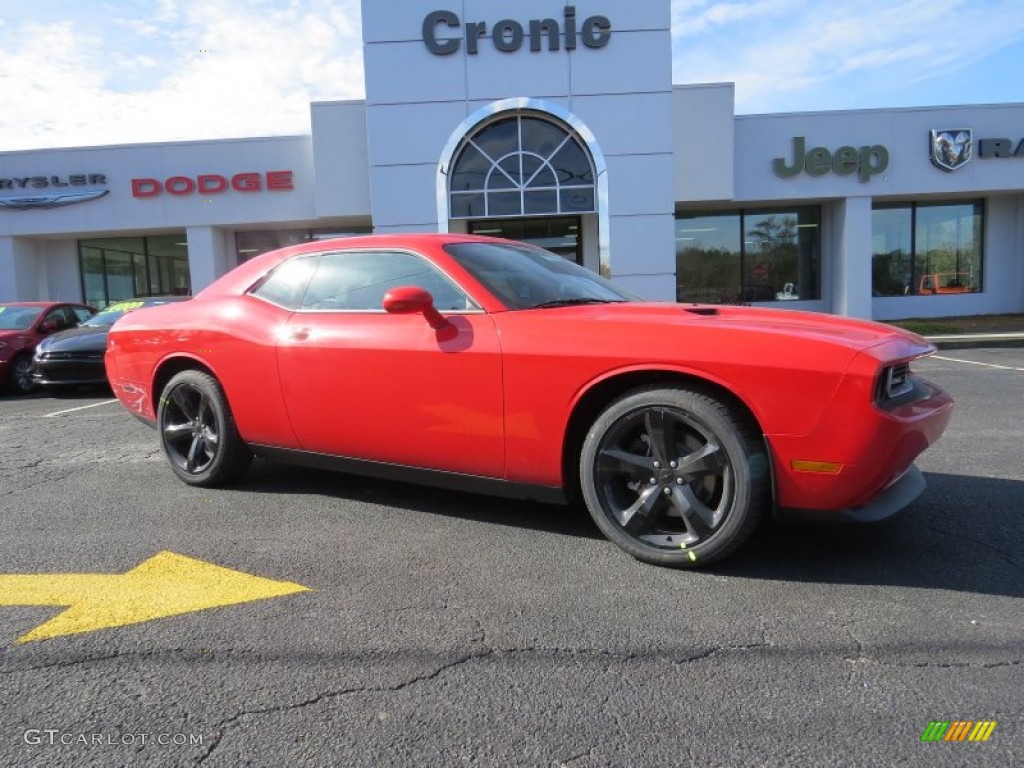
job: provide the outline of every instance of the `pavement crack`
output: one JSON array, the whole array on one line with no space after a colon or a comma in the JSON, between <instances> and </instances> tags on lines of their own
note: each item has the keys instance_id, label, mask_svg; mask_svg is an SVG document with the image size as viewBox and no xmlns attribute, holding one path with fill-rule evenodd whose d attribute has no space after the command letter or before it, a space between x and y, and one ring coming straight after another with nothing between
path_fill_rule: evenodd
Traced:
<instances>
[{"instance_id":1,"label":"pavement crack","mask_svg":"<svg viewBox=\"0 0 1024 768\"><path fill-rule=\"evenodd\" d=\"M991 669L1021 665L1024 661L1018 660L1010 660L1006 661L984 662L945 662L931 661L918 662L912 665L918 668L970 668ZM887 666L907 666L899 664L891 664Z\"/></svg>"},{"instance_id":2,"label":"pavement crack","mask_svg":"<svg viewBox=\"0 0 1024 768\"><path fill-rule=\"evenodd\" d=\"M575 754L567 758L555 761L552 765L558 768L569 768L573 763L583 759L595 757L597 746L592 746L587 751Z\"/></svg>"},{"instance_id":3,"label":"pavement crack","mask_svg":"<svg viewBox=\"0 0 1024 768\"><path fill-rule=\"evenodd\" d=\"M674 664L686 664L705 660L722 653L755 651L770 647L772 644L765 642L745 644L731 644L714 646L696 655L673 660Z\"/></svg>"},{"instance_id":4,"label":"pavement crack","mask_svg":"<svg viewBox=\"0 0 1024 768\"><path fill-rule=\"evenodd\" d=\"M358 686L332 691L326 691L299 702L243 711L221 721L215 727L215 733L209 745L196 761L197 764L202 764L215 753L228 730L247 717L255 717L296 710L319 704L323 702L350 695L364 693L390 693L404 690L416 685L434 680L444 673L461 665L490 656L493 652L489 649L467 654L440 666L431 673L419 675L390 686Z\"/></svg>"},{"instance_id":5,"label":"pavement crack","mask_svg":"<svg viewBox=\"0 0 1024 768\"><path fill-rule=\"evenodd\" d=\"M628 663L648 658L644 653L622 652L593 648L579 648L556 646L525 646L508 648L493 649L494 654L498 656L506 654L542 654L563 655L571 657L587 657L609 659L621 663ZM671 663L679 665L702 661L721 653L753 651L771 647L771 643L760 642L748 644L731 644L714 646L688 656L676 657L668 653L664 654L665 659Z\"/></svg>"},{"instance_id":6,"label":"pavement crack","mask_svg":"<svg viewBox=\"0 0 1024 768\"><path fill-rule=\"evenodd\" d=\"M10 669L1 669L0 673L9 674L18 674L28 672L43 671L52 669L67 668L94 663L101 663L107 661L123 659L126 656L135 656L140 654L133 654L116 653L110 655L95 657L90 657L66 661L62 661L46 664Z\"/></svg>"},{"instance_id":7,"label":"pavement crack","mask_svg":"<svg viewBox=\"0 0 1024 768\"><path fill-rule=\"evenodd\" d=\"M842 627L850 637L854 644L854 654L849 656L845 656L844 660L852 664L872 664L877 662L866 656L864 652L864 643L854 632L850 624ZM853 684L853 669L848 674L847 683Z\"/></svg>"}]
</instances>

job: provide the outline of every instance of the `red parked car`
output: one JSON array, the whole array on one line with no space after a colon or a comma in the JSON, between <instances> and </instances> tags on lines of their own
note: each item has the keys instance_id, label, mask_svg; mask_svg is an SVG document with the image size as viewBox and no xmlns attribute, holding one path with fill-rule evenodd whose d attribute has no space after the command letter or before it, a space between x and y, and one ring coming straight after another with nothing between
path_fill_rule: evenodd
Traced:
<instances>
[{"instance_id":1,"label":"red parked car","mask_svg":"<svg viewBox=\"0 0 1024 768\"><path fill-rule=\"evenodd\" d=\"M267 253L240 266L185 303L136 310L113 325L105 361L114 393L131 412L155 426L172 470L187 484L213 487L239 478L253 455L376 476L552 501L582 498L600 529L627 553L647 562L686 567L711 563L738 548L766 513L813 510L820 518L880 519L908 505L925 486L913 461L946 427L954 403L945 392L911 372L911 362L935 350L920 336L871 322L786 310L644 302L602 277L538 248L501 240L457 235L405 235L314 242Z\"/></svg>"},{"instance_id":2,"label":"red parked car","mask_svg":"<svg viewBox=\"0 0 1024 768\"><path fill-rule=\"evenodd\" d=\"M16 393L23 394L32 390L34 386L31 368L35 347L43 338L52 333L74 327L80 322L95 314L96 310L88 305L62 302L13 302L0 304L0 386L5 385Z\"/></svg>"}]
</instances>

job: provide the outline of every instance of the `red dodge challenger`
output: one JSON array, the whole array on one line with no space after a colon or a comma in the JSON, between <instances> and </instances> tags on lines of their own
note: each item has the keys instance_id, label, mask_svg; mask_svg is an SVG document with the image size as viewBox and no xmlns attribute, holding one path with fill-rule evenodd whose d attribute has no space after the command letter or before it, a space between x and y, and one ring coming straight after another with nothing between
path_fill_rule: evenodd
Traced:
<instances>
[{"instance_id":1,"label":"red dodge challenger","mask_svg":"<svg viewBox=\"0 0 1024 768\"><path fill-rule=\"evenodd\" d=\"M155 426L172 470L189 485L214 486L236 480L254 455L311 466L546 501L583 500L603 534L632 556L651 563L692 568L720 560L748 538L764 514L811 511L820 518L880 519L906 506L922 492L925 482L913 462L946 428L954 404L945 392L911 372L911 363L935 349L917 335L872 322L783 310L644 302L602 277L542 249L502 240L454 235L402 235L319 241L264 254L234 269L187 302L137 310L124 316L111 330L105 365L116 396L132 413Z\"/></svg>"}]
</instances>

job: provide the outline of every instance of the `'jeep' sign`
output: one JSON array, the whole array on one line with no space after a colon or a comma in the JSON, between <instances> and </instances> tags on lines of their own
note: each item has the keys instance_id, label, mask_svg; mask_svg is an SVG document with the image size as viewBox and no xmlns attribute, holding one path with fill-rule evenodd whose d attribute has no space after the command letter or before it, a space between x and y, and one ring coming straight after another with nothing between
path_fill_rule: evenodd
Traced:
<instances>
[{"instance_id":1,"label":"'jeep' sign","mask_svg":"<svg viewBox=\"0 0 1024 768\"><path fill-rule=\"evenodd\" d=\"M773 160L772 167L775 174L782 178L790 178L804 172L811 176L821 176L833 171L836 175L850 175L856 173L861 182L867 182L872 176L884 172L889 166L889 151L884 145L842 146L832 152L824 147L815 147L805 152L805 137L793 137L793 156L789 164L783 156Z\"/></svg>"}]
</instances>

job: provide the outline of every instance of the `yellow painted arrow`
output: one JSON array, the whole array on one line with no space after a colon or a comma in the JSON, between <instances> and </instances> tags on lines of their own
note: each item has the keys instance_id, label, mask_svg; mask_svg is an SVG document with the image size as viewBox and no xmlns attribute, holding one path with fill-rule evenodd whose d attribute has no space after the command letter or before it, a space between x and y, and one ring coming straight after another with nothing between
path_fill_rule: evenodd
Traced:
<instances>
[{"instance_id":1,"label":"yellow painted arrow","mask_svg":"<svg viewBox=\"0 0 1024 768\"><path fill-rule=\"evenodd\" d=\"M138 623L201 610L308 591L307 587L294 583L272 580L229 569L164 550L123 574L30 574L0 575L0 606L70 606L65 611L19 638L20 643Z\"/></svg>"}]
</instances>

